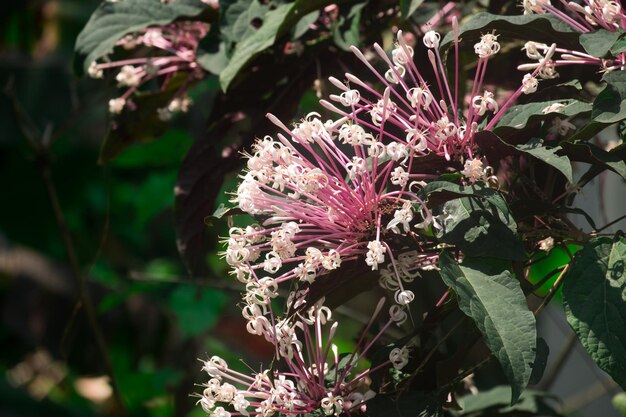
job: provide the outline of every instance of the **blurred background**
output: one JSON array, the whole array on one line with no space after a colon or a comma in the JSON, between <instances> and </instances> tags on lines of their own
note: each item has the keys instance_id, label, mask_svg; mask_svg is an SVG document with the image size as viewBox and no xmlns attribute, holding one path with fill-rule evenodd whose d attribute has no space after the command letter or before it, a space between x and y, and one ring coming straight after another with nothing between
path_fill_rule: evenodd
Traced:
<instances>
[{"instance_id":1,"label":"blurred background","mask_svg":"<svg viewBox=\"0 0 626 417\"><path fill-rule=\"evenodd\" d=\"M106 166L98 164L99 149L109 121L105 105L113 92L105 90L107 83L74 76L72 62L75 39L100 1L84 0L34 1L0 3L0 180L2 192L0 211L0 416L81 416L121 414L114 405L105 362L82 304L78 300L78 279L84 281L92 300L113 371L129 415L151 416L204 416L191 394L200 389L193 384L202 381L199 358L206 359L208 352L230 358L247 357L266 359L269 351L255 338L249 338L239 322L238 293L227 286L217 289L207 284L206 280L189 278L177 251L173 212L174 188L180 163L194 139L192 135L204 133L203 119L193 112L167 130L159 141L131 149ZM217 88L213 79L197 85L194 94L209 95ZM212 254L209 265L221 276L224 265ZM70 239L77 265L69 260L65 237ZM60 229L55 208L60 209L64 226ZM49 144L36 151L30 141Z\"/></svg>"},{"instance_id":2,"label":"blurred background","mask_svg":"<svg viewBox=\"0 0 626 417\"><path fill-rule=\"evenodd\" d=\"M175 119L156 141L128 147L118 157L104 165L98 163L99 151L110 122L105 103L115 94L113 84L74 76L72 60L76 37L100 2L95 0L5 1L0 4L0 265L0 416L91 416L110 415L199 417L206 415L195 403L193 393L202 390L196 385L204 380L199 360L215 354L246 370L239 357L254 366L260 361L270 362L273 351L262 339L247 334L237 306L240 288L233 280L225 279L227 267L217 255L219 237L227 234L226 222L212 224L205 238L202 261L207 267L203 274L190 276L178 252L174 211L175 187L181 166L190 147L207 138L207 116L220 89L215 77L206 77L189 92L196 104L186 115ZM541 328L553 349L548 367L552 380L542 386L570 402L563 405L568 415L607 417L620 415L610 403L616 388L578 348L557 306L546 318ZM313 64L302 79L291 113L301 115L317 109L315 77L323 74ZM216 197L207 210L196 215L200 220L229 199L225 191L235 187L237 163L231 159L222 179L212 184ZM353 328L343 326L344 335L335 339L349 350ZM332 72L343 63L330 60L324 71ZM84 302L85 293L92 300L93 312ZM563 377L560 371L566 367L574 374ZM237 147L223 148L237 156Z\"/></svg>"}]
</instances>

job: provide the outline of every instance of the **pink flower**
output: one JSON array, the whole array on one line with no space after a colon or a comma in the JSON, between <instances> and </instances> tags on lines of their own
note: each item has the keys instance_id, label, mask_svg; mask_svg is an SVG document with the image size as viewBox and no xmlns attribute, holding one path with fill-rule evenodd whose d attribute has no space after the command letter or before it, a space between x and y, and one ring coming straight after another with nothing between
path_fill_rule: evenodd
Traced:
<instances>
[{"instance_id":1,"label":"pink flower","mask_svg":"<svg viewBox=\"0 0 626 417\"><path fill-rule=\"evenodd\" d=\"M130 101L132 94L149 81L157 79L162 88L166 87L168 82L177 74L186 73L185 79L181 84L172 101L166 106L158 110L159 117L163 120L168 120L174 113L187 111L190 101L186 94L190 82L204 77L204 73L196 61L196 49L200 40L207 34L209 25L202 22L187 22L181 21L158 27L150 27L126 36L117 42L117 46L127 50L131 50L141 47L151 48L155 51L146 57L131 58L115 61L105 60L99 63L95 61L91 63L87 73L93 78L103 78L105 71L117 70L115 77L119 87L128 88L118 100ZM111 106L110 113L115 114L121 113L123 107Z\"/></svg>"},{"instance_id":2,"label":"pink flower","mask_svg":"<svg viewBox=\"0 0 626 417\"><path fill-rule=\"evenodd\" d=\"M243 415L248 416L253 415L268 416L278 413L289 415L304 414L321 409L325 415L338 416L346 411L366 409L364 403L376 394L369 389L368 375L391 366L401 370L408 362L408 346L391 350L388 359L373 368L363 370L362 360L390 325L404 317L393 307L390 312L390 318L372 338L366 342L367 335L384 304L382 299L377 306L351 354L340 358L333 340L338 324L330 322L331 317L330 310L319 303L306 311L288 319L275 322L266 329L266 338L277 348L278 370L265 369L254 375L247 375L230 369L224 360L215 356L204 362L203 368L210 377L198 402L207 413L224 417ZM328 333L324 337L323 332L324 327L329 327Z\"/></svg>"}]
</instances>

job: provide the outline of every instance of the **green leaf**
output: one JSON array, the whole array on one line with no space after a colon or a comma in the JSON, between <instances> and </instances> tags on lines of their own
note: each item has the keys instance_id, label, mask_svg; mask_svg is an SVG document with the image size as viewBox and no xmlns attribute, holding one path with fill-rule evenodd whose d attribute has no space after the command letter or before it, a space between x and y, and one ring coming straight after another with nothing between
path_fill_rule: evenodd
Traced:
<instances>
[{"instance_id":1,"label":"green leaf","mask_svg":"<svg viewBox=\"0 0 626 417\"><path fill-rule=\"evenodd\" d=\"M493 415L530 415L553 416L557 417L561 415L552 407L548 404L548 400L556 400L550 394L537 391L527 390L522 393L518 402L510 406L509 401L511 394L511 389L507 386L497 386L489 390L482 391L475 395L466 395L458 399L459 406L462 407L462 411L458 413L459 416L474 415L490 416Z\"/></svg>"},{"instance_id":2,"label":"green leaf","mask_svg":"<svg viewBox=\"0 0 626 417\"><path fill-rule=\"evenodd\" d=\"M556 154L561 151L561 147L559 146L548 148L544 145L542 140L538 138L534 138L526 144L518 145L516 147L517 149L534 157L552 166L561 172L565 176L569 183L573 183L573 178L571 162L567 156L562 155L562 156Z\"/></svg>"},{"instance_id":3,"label":"green leaf","mask_svg":"<svg viewBox=\"0 0 626 417\"><path fill-rule=\"evenodd\" d=\"M588 54L598 58L602 58L606 55L623 33L620 31L608 31L604 29L598 29L591 32L582 34L580 37L580 43Z\"/></svg>"},{"instance_id":4,"label":"green leaf","mask_svg":"<svg viewBox=\"0 0 626 417\"><path fill-rule=\"evenodd\" d=\"M255 33L241 41L236 45L234 53L229 62L220 74L220 85L225 92L231 83L242 68L256 55L273 45L280 29L293 4L283 4L266 14L261 27Z\"/></svg>"},{"instance_id":5,"label":"green leaf","mask_svg":"<svg viewBox=\"0 0 626 417\"><path fill-rule=\"evenodd\" d=\"M332 30L334 43L342 49L349 52L351 45L360 45L360 35L359 28L361 17L361 11L366 4L365 2L360 4L357 4L349 8L346 13L341 13L337 21L333 26Z\"/></svg>"},{"instance_id":6,"label":"green leaf","mask_svg":"<svg viewBox=\"0 0 626 417\"><path fill-rule=\"evenodd\" d=\"M622 37L615 42L611 48L610 51L614 56L618 55L618 54L626 51L626 36L622 34Z\"/></svg>"},{"instance_id":7,"label":"green leaf","mask_svg":"<svg viewBox=\"0 0 626 417\"><path fill-rule=\"evenodd\" d=\"M576 100L551 100L553 101L535 102L513 106L506 111L492 131L503 139L511 135L543 121L557 117L571 117L583 115L592 112L592 104ZM554 112L544 113L545 108L558 103L565 106Z\"/></svg>"},{"instance_id":8,"label":"green leaf","mask_svg":"<svg viewBox=\"0 0 626 417\"><path fill-rule=\"evenodd\" d=\"M601 173L604 169L608 169L618 174L626 179L626 144L622 144L611 150L607 151L591 143L576 143L562 142L561 145L563 151L570 159L574 161L590 163L596 167L603 168L596 173Z\"/></svg>"},{"instance_id":9,"label":"green leaf","mask_svg":"<svg viewBox=\"0 0 626 417\"><path fill-rule=\"evenodd\" d=\"M212 289L203 289L198 287L187 285L181 285L172 292L169 301L169 306L176 315L181 332L186 337L195 336L215 326L222 310L228 299L222 292Z\"/></svg>"},{"instance_id":10,"label":"green leaf","mask_svg":"<svg viewBox=\"0 0 626 417\"><path fill-rule=\"evenodd\" d=\"M444 417L445 415L438 399L434 394L414 391L405 394L398 398L396 396L379 394L367 402L367 414L373 417Z\"/></svg>"},{"instance_id":11,"label":"green leaf","mask_svg":"<svg viewBox=\"0 0 626 417\"><path fill-rule=\"evenodd\" d=\"M309 31L311 25L316 22L319 17L321 12L317 10L306 15L296 24L294 28L293 39L297 39L304 35L305 33Z\"/></svg>"},{"instance_id":12,"label":"green leaf","mask_svg":"<svg viewBox=\"0 0 626 417\"><path fill-rule=\"evenodd\" d=\"M542 378L547 364L549 353L549 346L543 338L539 337L537 340L536 357L534 362L532 366L532 371L531 376L529 380L529 384L532 385L538 384Z\"/></svg>"},{"instance_id":13,"label":"green leaf","mask_svg":"<svg viewBox=\"0 0 626 417\"><path fill-rule=\"evenodd\" d=\"M121 168L171 167L178 167L182 161L193 141L190 133L184 130L174 130L169 130L161 137L157 140L149 143L130 147L124 150L110 165Z\"/></svg>"},{"instance_id":14,"label":"green leaf","mask_svg":"<svg viewBox=\"0 0 626 417\"><path fill-rule=\"evenodd\" d=\"M197 51L197 60L201 67L212 74L219 74L227 65L229 60L228 56L226 43L220 34L218 26L213 25L208 35L200 41Z\"/></svg>"},{"instance_id":15,"label":"green leaf","mask_svg":"<svg viewBox=\"0 0 626 417\"><path fill-rule=\"evenodd\" d=\"M261 27L257 30L244 38L236 44L233 54L228 63L220 74L220 83L223 90L226 91L239 72L257 55L265 50L274 44L277 38L284 34L297 24L300 20L310 13L330 4L341 3L347 0L333 2L329 0L297 0L293 3L283 4L268 12L264 15Z\"/></svg>"},{"instance_id":16,"label":"green leaf","mask_svg":"<svg viewBox=\"0 0 626 417\"><path fill-rule=\"evenodd\" d=\"M606 124L616 123L622 120L626 119L626 71L616 71L607 73L603 77L603 81L607 82L605 89L597 96L594 102L591 117L593 121Z\"/></svg>"},{"instance_id":17,"label":"green leaf","mask_svg":"<svg viewBox=\"0 0 626 417\"><path fill-rule=\"evenodd\" d=\"M580 251L575 256L572 267L564 279L563 295L567 320L577 335L581 343L599 367L609 374L622 388L626 388L626 276L625 272L626 252L626 238L619 236L614 239L607 237L594 238Z\"/></svg>"},{"instance_id":18,"label":"green leaf","mask_svg":"<svg viewBox=\"0 0 626 417\"><path fill-rule=\"evenodd\" d=\"M427 184L422 190L423 195L428 201L429 207L435 207L454 199L462 197L474 196L479 198L483 198L503 213L509 215L508 207L502 197L497 191L487 187L478 183L468 186L464 186L448 181L438 180Z\"/></svg>"},{"instance_id":19,"label":"green leaf","mask_svg":"<svg viewBox=\"0 0 626 417\"><path fill-rule=\"evenodd\" d=\"M425 0L400 0L400 9L402 17L402 18L407 19L413 15L413 14L417 9L423 2Z\"/></svg>"},{"instance_id":20,"label":"green leaf","mask_svg":"<svg viewBox=\"0 0 626 417\"><path fill-rule=\"evenodd\" d=\"M534 315L529 310L519 283L509 271L500 269L487 264L488 260L466 258L461 266L446 251L440 255L439 264L443 281L457 293L460 309L468 316L472 318L481 332L487 345L497 358L511 385L511 404L515 403L528 383L532 372L532 365L535 361L536 339L536 325Z\"/></svg>"},{"instance_id":21,"label":"green leaf","mask_svg":"<svg viewBox=\"0 0 626 417\"><path fill-rule=\"evenodd\" d=\"M552 166L562 173L571 184L573 181L573 177L571 163L568 156L559 154L562 150L559 145L549 148L543 145L542 139L536 138L531 139L528 143L515 146L505 142L492 132L487 131L477 132L475 139L476 142L492 164L497 163L505 157L509 155L516 155L524 153Z\"/></svg>"},{"instance_id":22,"label":"green leaf","mask_svg":"<svg viewBox=\"0 0 626 417\"><path fill-rule=\"evenodd\" d=\"M441 228L436 230L436 236L443 242L456 246L468 256L485 256L511 260L524 260L526 256L522 245L517 234L517 227L505 201L496 191L484 189L481 195L451 199L444 204L443 211L446 217ZM445 193L451 193L447 189Z\"/></svg>"},{"instance_id":23,"label":"green leaf","mask_svg":"<svg viewBox=\"0 0 626 417\"><path fill-rule=\"evenodd\" d=\"M573 28L554 16L547 14L505 16L486 13L478 13L470 18L460 28L459 36L466 42L478 41L482 35L494 29L502 41L506 38L527 40L530 32L533 36L533 40L550 44L556 42L559 46L576 49L579 45L578 40L579 34ZM447 48L454 39L454 34L450 31L441 42L441 48Z\"/></svg>"},{"instance_id":24,"label":"green leaf","mask_svg":"<svg viewBox=\"0 0 626 417\"><path fill-rule=\"evenodd\" d=\"M150 0L125 0L118 2L111 2L105 1L100 4L78 36L75 47L75 72L80 75L87 70L92 62L111 52L116 43L126 35L149 26L168 24L179 18L197 18L203 14L203 20L213 21L217 12L199 0L179 0L167 3Z\"/></svg>"}]
</instances>

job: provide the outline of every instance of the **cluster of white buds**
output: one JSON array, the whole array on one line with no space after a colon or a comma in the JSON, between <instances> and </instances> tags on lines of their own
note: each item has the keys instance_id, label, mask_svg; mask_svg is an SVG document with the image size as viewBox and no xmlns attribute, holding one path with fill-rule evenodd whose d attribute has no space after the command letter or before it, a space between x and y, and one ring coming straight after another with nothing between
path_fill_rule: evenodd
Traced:
<instances>
[{"instance_id":1,"label":"cluster of white buds","mask_svg":"<svg viewBox=\"0 0 626 417\"><path fill-rule=\"evenodd\" d=\"M392 351L388 359L374 369L364 369L361 360L388 328L402 318L402 312L394 312L372 339L367 341L366 335L383 307L384 299L378 303L352 354L339 366L339 354L337 346L332 343L338 324L330 322L330 311L321 301L314 306L290 319L281 320L267 330L266 339L276 346L282 371L268 369L249 375L230 369L225 360L215 355L203 363L202 370L208 374L209 380L205 384L198 403L208 415L226 417L239 415L267 417L278 413L291 414L306 414L320 409L325 415L338 417L353 410L362 410L364 402L374 397L375 393L369 389L371 371L393 367L400 369L408 363L408 351L406 347ZM327 336L323 337L322 328L330 326Z\"/></svg>"},{"instance_id":2,"label":"cluster of white buds","mask_svg":"<svg viewBox=\"0 0 626 417\"><path fill-rule=\"evenodd\" d=\"M187 111L192 102L186 94L190 85L196 80L203 78L205 74L197 62L196 49L199 42L208 32L210 25L197 21L192 22L178 21L167 25L150 27L125 36L115 45L126 51L131 51L136 48L142 46L154 49L154 53L147 57L144 52L138 57L131 57L114 61L109 57L105 57L100 61L94 61L90 63L87 73L91 78L100 79L107 73L113 73L119 87L125 89L124 93L116 99L112 99L109 103L109 110L111 114L119 114L126 108L130 108L133 94L153 80L157 80L162 91L172 83L176 83L176 91L172 100L167 106L157 110L158 117L164 121L169 120L174 114ZM208 3L211 7L215 5Z\"/></svg>"}]
</instances>

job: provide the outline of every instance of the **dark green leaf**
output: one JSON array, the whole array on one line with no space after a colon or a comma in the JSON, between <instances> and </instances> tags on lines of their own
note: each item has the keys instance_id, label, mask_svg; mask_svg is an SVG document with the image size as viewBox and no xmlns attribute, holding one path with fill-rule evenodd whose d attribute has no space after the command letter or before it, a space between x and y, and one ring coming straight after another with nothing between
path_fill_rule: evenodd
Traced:
<instances>
[{"instance_id":1,"label":"dark green leaf","mask_svg":"<svg viewBox=\"0 0 626 417\"><path fill-rule=\"evenodd\" d=\"M611 48L610 52L615 56L621 53L626 51L626 37L624 34L622 37L615 42Z\"/></svg>"},{"instance_id":2,"label":"dark green leaf","mask_svg":"<svg viewBox=\"0 0 626 417\"><path fill-rule=\"evenodd\" d=\"M591 32L585 33L580 36L580 43L588 54L598 58L602 58L611 50L618 39L623 33L620 31L608 31L604 29L598 29Z\"/></svg>"},{"instance_id":3,"label":"dark green leaf","mask_svg":"<svg viewBox=\"0 0 626 417\"><path fill-rule=\"evenodd\" d=\"M551 100L553 101L536 102L518 105L509 108L496 125L492 131L502 138L507 137L528 127L546 120L552 119L556 116L561 117L573 117L592 112L592 104L574 100ZM560 108L554 112L544 113L544 110L556 103L564 104L564 107Z\"/></svg>"},{"instance_id":4,"label":"dark green leaf","mask_svg":"<svg viewBox=\"0 0 626 417\"><path fill-rule=\"evenodd\" d=\"M367 407L368 415L374 417L442 417L445 415L438 399L434 394L419 392L409 392L399 398L389 395L377 395L371 400L367 402Z\"/></svg>"},{"instance_id":5,"label":"dark green leaf","mask_svg":"<svg viewBox=\"0 0 626 417\"><path fill-rule=\"evenodd\" d=\"M177 317L181 332L185 337L197 335L211 328L216 324L221 312L227 301L227 297L221 292L211 289L205 289L188 285L181 285L174 290L170 297L169 304L170 307Z\"/></svg>"},{"instance_id":6,"label":"dark green leaf","mask_svg":"<svg viewBox=\"0 0 626 417\"><path fill-rule=\"evenodd\" d=\"M516 224L509 211L505 201L496 191L488 194L488 198L476 197L465 197L452 199L444 204L443 211L447 216L441 229L436 229L436 236L443 242L456 246L468 256L485 256L510 260L524 260L526 256L522 245L517 234Z\"/></svg>"},{"instance_id":7,"label":"dark green leaf","mask_svg":"<svg viewBox=\"0 0 626 417\"><path fill-rule=\"evenodd\" d=\"M337 3L327 0L297 0L293 3L283 4L267 12L262 19L262 24L259 29L247 35L236 44L232 57L220 74L220 85L225 92L239 72L258 54L262 52L274 44L276 39L292 28L304 17L310 13L323 7L330 4Z\"/></svg>"},{"instance_id":8,"label":"dark green leaf","mask_svg":"<svg viewBox=\"0 0 626 417\"><path fill-rule=\"evenodd\" d=\"M112 162L112 166L125 168L167 167L165 166L178 167L182 161L193 140L189 132L181 130L168 130L159 140L144 144L129 147L116 158Z\"/></svg>"},{"instance_id":9,"label":"dark green leaf","mask_svg":"<svg viewBox=\"0 0 626 417\"><path fill-rule=\"evenodd\" d=\"M573 183L573 177L571 163L567 156L557 155L561 150L560 146L549 148L543 145L543 141L538 138L534 138L526 144L516 146L517 149L534 157L557 169L565 176L569 183Z\"/></svg>"},{"instance_id":10,"label":"dark green leaf","mask_svg":"<svg viewBox=\"0 0 626 417\"><path fill-rule=\"evenodd\" d=\"M225 68L229 61L228 57L227 44L221 33L218 25L212 25L211 29L206 37L201 40L197 49L197 60L201 67L212 74L218 74Z\"/></svg>"},{"instance_id":11,"label":"dark green leaf","mask_svg":"<svg viewBox=\"0 0 626 417\"><path fill-rule=\"evenodd\" d=\"M549 346L543 338L539 337L537 340L536 356L535 361L532 366L532 372L531 376L529 380L529 384L532 385L539 383L542 378L547 364L549 353Z\"/></svg>"},{"instance_id":12,"label":"dark green leaf","mask_svg":"<svg viewBox=\"0 0 626 417\"><path fill-rule=\"evenodd\" d=\"M626 71L616 71L607 73L603 77L603 81L607 82L605 89L597 96L593 104L593 108L591 116L592 120L599 123L609 124L616 123L622 120L626 119Z\"/></svg>"},{"instance_id":13,"label":"dark green leaf","mask_svg":"<svg viewBox=\"0 0 626 417\"><path fill-rule=\"evenodd\" d=\"M359 27L361 16L361 11L366 4L365 2L361 4L357 4L349 8L345 14L341 13L336 23L333 27L333 39L336 45L344 50L349 51L351 46L360 44L359 31Z\"/></svg>"},{"instance_id":14,"label":"dark green leaf","mask_svg":"<svg viewBox=\"0 0 626 417\"><path fill-rule=\"evenodd\" d=\"M576 143L562 142L561 145L564 154L568 156L571 160L576 161L589 163L602 169L595 174L601 173L604 169L609 169L626 179L626 145L622 144L610 151L606 151L590 143Z\"/></svg>"},{"instance_id":15,"label":"dark green leaf","mask_svg":"<svg viewBox=\"0 0 626 417\"><path fill-rule=\"evenodd\" d=\"M296 0L293 4L278 33L282 34L294 27L298 22L311 12L323 9L327 6L334 4L340 5L351 0L341 0L337 1L327 0Z\"/></svg>"},{"instance_id":16,"label":"dark green leaf","mask_svg":"<svg viewBox=\"0 0 626 417\"><path fill-rule=\"evenodd\" d=\"M164 25L180 18L196 18L202 14L207 14L206 18L210 21L216 17L216 11L199 0L179 0L167 3L150 0L125 0L118 2L103 1L93 14L77 38L75 49L76 53L75 62L75 71L79 74L87 70L92 62L111 52L116 42L123 38L126 34L154 25Z\"/></svg>"},{"instance_id":17,"label":"dark green leaf","mask_svg":"<svg viewBox=\"0 0 626 417\"><path fill-rule=\"evenodd\" d=\"M573 28L554 16L547 14L542 14L507 16L498 15L487 13L478 13L472 17L460 27L460 37L467 42L478 41L481 35L493 30L500 35L500 41L509 38L527 40L529 32L533 34L533 40L550 44L555 42L562 47L579 48L578 33ZM453 33L449 32L441 42L441 48L447 48L454 38Z\"/></svg>"},{"instance_id":18,"label":"dark green leaf","mask_svg":"<svg viewBox=\"0 0 626 417\"><path fill-rule=\"evenodd\" d=\"M404 19L407 19L413 15L413 14L417 9L423 2L425 0L400 0L400 8L401 14Z\"/></svg>"},{"instance_id":19,"label":"dark green leaf","mask_svg":"<svg viewBox=\"0 0 626 417\"><path fill-rule=\"evenodd\" d=\"M516 404L510 406L511 390L509 386L498 386L489 390L480 392L476 395L466 395L458 399L458 402L462 409L457 415L461 416L472 415L481 415L485 416L500 415L508 415L511 413L530 413L531 415L552 416L561 416L553 407L548 404L548 400L555 399L546 393L528 390L524 391Z\"/></svg>"},{"instance_id":20,"label":"dark green leaf","mask_svg":"<svg viewBox=\"0 0 626 417\"><path fill-rule=\"evenodd\" d=\"M504 214L509 215L508 208L505 201L497 191L477 183L473 185L465 186L460 185L453 182L438 180L427 184L422 190L423 195L428 201L429 207L436 207L448 201L458 198L472 196L483 198L499 210Z\"/></svg>"},{"instance_id":21,"label":"dark green leaf","mask_svg":"<svg viewBox=\"0 0 626 417\"><path fill-rule=\"evenodd\" d=\"M310 13L304 16L295 26L293 35L293 39L298 39L303 35L309 30L311 25L318 19L320 15L320 11L318 10Z\"/></svg>"},{"instance_id":22,"label":"dark green leaf","mask_svg":"<svg viewBox=\"0 0 626 417\"><path fill-rule=\"evenodd\" d=\"M475 139L476 142L487 157L490 163L495 164L508 155L528 154L534 158L552 166L562 173L571 184L573 179L571 164L568 156L560 155L561 148L559 145L549 148L543 146L543 141L538 138L531 139L528 143L515 146L505 142L492 132L487 131L477 132Z\"/></svg>"},{"instance_id":23,"label":"dark green leaf","mask_svg":"<svg viewBox=\"0 0 626 417\"><path fill-rule=\"evenodd\" d=\"M262 26L254 33L237 44L232 57L220 74L220 83L223 90L226 91L228 87L240 70L256 55L273 45L278 34L279 30L291 8L293 4L283 4L266 14Z\"/></svg>"},{"instance_id":24,"label":"dark green leaf","mask_svg":"<svg viewBox=\"0 0 626 417\"><path fill-rule=\"evenodd\" d=\"M595 238L576 254L571 269L564 278L563 297L568 322L576 333L581 343L596 363L616 381L622 388L626 387L626 238L619 236L614 239L607 237Z\"/></svg>"},{"instance_id":25,"label":"dark green leaf","mask_svg":"<svg viewBox=\"0 0 626 417\"><path fill-rule=\"evenodd\" d=\"M488 260L466 258L461 266L454 258L444 251L440 256L439 265L444 282L456 292L460 309L467 315L472 318L483 335L485 342L500 363L512 387L511 404L515 403L528 383L531 375L536 353L536 325L534 315L529 310L523 293L517 280L508 270L493 271L485 272Z\"/></svg>"}]
</instances>

